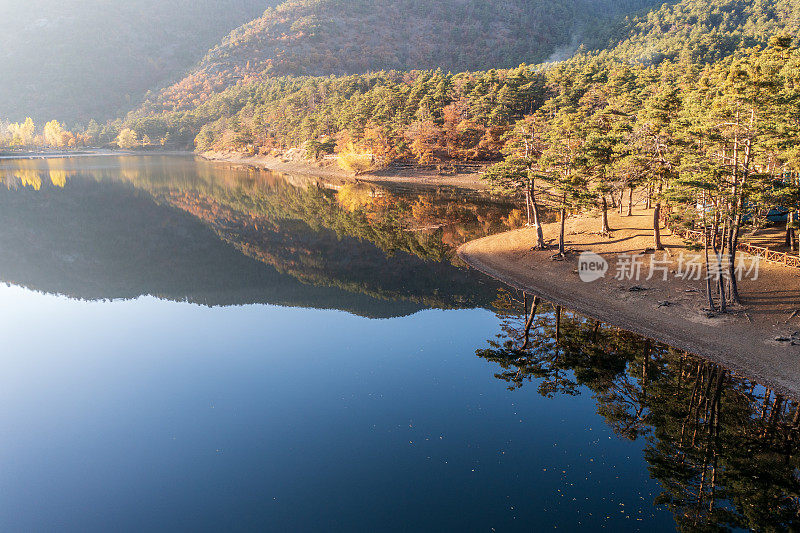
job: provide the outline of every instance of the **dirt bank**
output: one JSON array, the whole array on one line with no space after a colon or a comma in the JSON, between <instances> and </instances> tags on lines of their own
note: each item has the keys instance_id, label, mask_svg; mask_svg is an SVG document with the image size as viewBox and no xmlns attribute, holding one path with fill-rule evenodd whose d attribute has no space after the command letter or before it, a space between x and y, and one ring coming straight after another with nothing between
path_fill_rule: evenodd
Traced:
<instances>
[{"instance_id":1,"label":"dirt bank","mask_svg":"<svg viewBox=\"0 0 800 533\"><path fill-rule=\"evenodd\" d=\"M341 169L335 160L326 160L315 162L296 157L250 156L234 152L204 152L199 156L212 161L223 161L278 172L308 175L342 183L357 181L380 183L391 183L433 187L444 186L475 190L486 190L487 186L480 178L480 174L472 171L443 174L426 167L407 167L390 169L357 175Z\"/></svg>"},{"instance_id":2,"label":"dirt bank","mask_svg":"<svg viewBox=\"0 0 800 533\"><path fill-rule=\"evenodd\" d=\"M605 322L715 361L738 373L796 398L800 398L800 332L792 339L792 334L800 331L800 316L792 316L800 307L800 270L762 263L757 280L747 279L741 283L742 306L737 306L727 315L707 316L704 282L677 278L681 253L690 254L681 239L665 231L664 242L668 251L668 280L663 282L661 271L650 280L646 280L651 254L643 254L642 275L639 280L615 279L622 254L637 254L652 246L652 237L647 225L652 222L652 211L640 210L631 217L611 216L612 236L598 236L599 221L589 218L571 220L567 226L567 246L575 252L562 261L554 261L551 257L555 251L531 251L535 232L527 228L472 241L459 248L458 254L468 264L508 284ZM582 281L578 273L578 258L581 251L594 251L608 261L610 268L605 277L590 283ZM546 238L554 244L558 229L556 223L544 227Z\"/></svg>"}]
</instances>

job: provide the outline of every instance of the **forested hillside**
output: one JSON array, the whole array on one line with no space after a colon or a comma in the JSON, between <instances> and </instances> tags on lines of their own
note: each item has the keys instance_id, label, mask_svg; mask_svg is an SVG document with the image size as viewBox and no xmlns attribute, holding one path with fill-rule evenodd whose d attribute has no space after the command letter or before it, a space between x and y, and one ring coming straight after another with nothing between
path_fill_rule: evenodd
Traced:
<instances>
[{"instance_id":1,"label":"forested hillside","mask_svg":"<svg viewBox=\"0 0 800 533\"><path fill-rule=\"evenodd\" d=\"M488 159L498 154L509 122L535 110L543 101L544 77L526 66L508 71L452 74L439 71L387 72L339 77L282 77L235 85L189 111L137 114L129 117L127 124L137 135L157 139L167 136L172 143L195 145L199 150L226 149L265 153L275 149L287 149L311 141L309 148L316 154L347 151L371 156L384 162L410 157L426 162L448 159Z\"/></svg>"},{"instance_id":2,"label":"forested hillside","mask_svg":"<svg viewBox=\"0 0 800 533\"><path fill-rule=\"evenodd\" d=\"M271 2L266 0L81 0L27 0L4 2L0 25L0 71L3 81L0 85L0 118L18 121L30 116L39 121L57 119L72 125L75 120L85 124L91 118L102 120L122 115L139 102L149 89L166 84L197 62L211 46L235 27L261 14Z\"/></svg>"},{"instance_id":3,"label":"forested hillside","mask_svg":"<svg viewBox=\"0 0 800 533\"><path fill-rule=\"evenodd\" d=\"M618 14L633 12L653 4L654 0L629 0L621 2L609 0L505 0L501 2L482 0L290 0L265 12L263 16L235 30L207 54L190 75L161 94L156 104L167 110L188 109L201 102L211 94L240 81L267 76L353 74L385 70L420 70L441 68L445 71L463 71L514 67L520 64L544 61L554 55L568 57L577 47L584 33L597 31Z\"/></svg>"},{"instance_id":4,"label":"forested hillside","mask_svg":"<svg viewBox=\"0 0 800 533\"><path fill-rule=\"evenodd\" d=\"M137 133L185 140L196 132L196 148L279 154L301 145L310 160L332 152L342 167L357 172L387 165L397 160L444 165L459 160L497 161L483 175L496 191L525 197L529 222L538 227L538 206L558 210L562 223L558 251L565 254L564 222L570 214L599 209L598 233L610 234L607 213L611 205L632 205L635 190L644 195L653 210L653 249L660 250L663 207L672 225L722 237L706 245L718 271L728 273L727 279L719 278L716 292L707 288L708 308L714 312L740 302L734 276L736 251L743 228L762 224L774 206L797 206L800 169L800 52L795 34L799 0L747 3L734 0L686 0L628 22L628 36L606 51L580 52L567 61L535 67L523 65L513 69L448 73L441 70L386 72L335 77L267 77L237 84L185 111L160 112L157 106L129 116L127 125ZM789 208L786 245L797 250L795 211ZM547 247L540 228L535 247Z\"/></svg>"},{"instance_id":5,"label":"forested hillside","mask_svg":"<svg viewBox=\"0 0 800 533\"><path fill-rule=\"evenodd\" d=\"M334 152L354 160L353 169L400 159L428 162L496 159L502 157L507 134L519 120L537 110L548 99L602 80L617 64L628 63L633 71L671 61L684 65L711 64L746 48L765 44L772 35L793 33L800 19L800 0L685 0L646 11L651 0L568 0L564 2L509 0L500 3L483 0L289 0L230 33L181 81L152 94L123 121L61 134L62 124L50 125L51 134L30 124L13 124L0 134L0 144L66 146L115 142L125 149L145 145L267 153L305 145L313 157ZM147 76L124 66L135 61L133 52L90 75L54 82L58 89L50 92L48 84L30 85L28 96L36 107L38 93L51 95L53 109L81 107L75 102L91 101L94 108L133 108L135 90L129 88ZM153 57L168 58L151 63L151 78L168 77L169 51L152 51ZM95 92L113 94L106 100L80 88L106 72L121 72L126 76L108 76L108 84L98 84ZM570 56L582 41L584 49L566 62L515 69L516 65ZM190 13L212 13L215 7L202 3L187 7L180 20L187 21ZM642 71L638 90L646 89L662 73ZM16 80L0 86L0 95L15 92ZM137 28L135 12L119 11ZM54 72L67 72L67 66L55 65ZM253 0L226 0L242 6ZM149 28L141 35L152 35L156 28ZM98 57L114 56L97 50ZM126 40L117 35L109 43ZM173 32L178 20L168 23ZM569 74L559 74L568 65Z\"/></svg>"},{"instance_id":6,"label":"forested hillside","mask_svg":"<svg viewBox=\"0 0 800 533\"><path fill-rule=\"evenodd\" d=\"M608 49L609 53L633 61L648 63L657 63L667 59L694 62L708 62L717 61L741 49L766 44L770 36L780 33L795 35L800 27L800 2L793 0L683 0L676 3L665 3L659 8L645 14L627 18L620 23L607 29L607 33L601 28L587 42L588 48Z\"/></svg>"}]
</instances>

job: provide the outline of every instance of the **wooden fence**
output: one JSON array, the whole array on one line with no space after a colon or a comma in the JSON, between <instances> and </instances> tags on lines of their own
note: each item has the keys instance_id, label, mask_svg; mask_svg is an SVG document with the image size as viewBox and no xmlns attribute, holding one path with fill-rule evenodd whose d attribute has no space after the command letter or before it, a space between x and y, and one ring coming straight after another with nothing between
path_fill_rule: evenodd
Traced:
<instances>
[{"instance_id":1,"label":"wooden fence","mask_svg":"<svg viewBox=\"0 0 800 533\"><path fill-rule=\"evenodd\" d=\"M755 246L748 243L739 243L737 250L759 257L768 262L780 264L796 268L800 268L800 256L782 252L777 252L764 247Z\"/></svg>"},{"instance_id":2,"label":"wooden fence","mask_svg":"<svg viewBox=\"0 0 800 533\"><path fill-rule=\"evenodd\" d=\"M767 262L783 265L796 268L800 268L800 256L782 252L778 252L765 247L756 246L746 242L740 242L737 246L737 251L743 252L762 259ZM699 243L703 243L706 237L705 232L678 228L671 228L667 225L668 229L677 235L687 240Z\"/></svg>"}]
</instances>

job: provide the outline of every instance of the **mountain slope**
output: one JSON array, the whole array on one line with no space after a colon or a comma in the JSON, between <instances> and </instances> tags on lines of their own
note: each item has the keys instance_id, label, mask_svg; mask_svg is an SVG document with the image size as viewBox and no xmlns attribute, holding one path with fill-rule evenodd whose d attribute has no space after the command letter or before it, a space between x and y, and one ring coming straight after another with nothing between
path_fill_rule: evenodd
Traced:
<instances>
[{"instance_id":1,"label":"mountain slope","mask_svg":"<svg viewBox=\"0 0 800 533\"><path fill-rule=\"evenodd\" d=\"M437 69L463 71L510 67L542 61L564 48L576 47L581 29L592 21L651 5L654 0L631 0L624 2L609 0L506 0L495 2L484 0L291 0L265 12L263 16L233 31L219 45L212 49L188 77L161 93L159 103L167 110L191 108L209 96L241 80L264 76L351 74L382 70Z\"/></svg>"},{"instance_id":2,"label":"mountain slope","mask_svg":"<svg viewBox=\"0 0 800 533\"><path fill-rule=\"evenodd\" d=\"M719 60L743 48L766 44L770 36L780 33L796 35L800 27L800 0L683 0L674 4L667 4L640 16L628 19L614 28L606 39L597 38L592 42L593 48L606 49L611 53L629 60L647 63L657 63L666 59L694 62L710 62Z\"/></svg>"},{"instance_id":3,"label":"mountain slope","mask_svg":"<svg viewBox=\"0 0 800 533\"><path fill-rule=\"evenodd\" d=\"M288 74L320 74L408 66L449 68L450 62L464 61L459 67L498 68L518 60L514 52L531 57L560 51L518 37L531 24L541 24L565 4L536 11L534 3L511 0L492 8L475 0L435 0L436 12L449 13L448 6L460 14L461 24L452 23L477 43L478 37L494 39L492 47L471 48L447 32L449 17L413 11L415 0L399 0L411 15L387 31L367 31L364 25L386 28L397 13L393 9L365 11L363 5L388 6L387 0L359 0L360 12L341 6L342 0L297 0L267 11L263 17L236 30L208 54L192 75L127 116L126 126L152 139L166 139L178 147L194 145L201 150L232 150L264 153L332 139L338 142L336 150L363 150L382 161L401 159L429 162L439 160L486 160L500 157L503 133L516 121L545 101L556 85L584 84L610 64L627 61L653 65L668 59L692 63L716 61L753 45L764 44L776 33L795 33L800 26L800 0L684 0L637 15L614 25L605 19L588 22L585 15L605 5L602 1L570 0L572 34L570 44L583 39L587 49L602 49L595 53L580 53L555 66L452 74L430 71L396 71L333 77L301 77ZM421 39L432 48L413 48L408 37L429 26L448 38ZM485 9L478 25L470 17L469 8L481 5ZM568 25L563 18L550 34L566 38ZM528 13L536 12L538 18L522 23ZM574 11L580 4L587 8L579 17ZM324 22L308 26L311 15ZM386 45L387 49L369 48L372 42ZM623 6L631 10L642 4L635 2ZM349 41L360 45L352 49L345 46ZM339 55L328 53L335 48L344 51ZM460 49L464 56L451 55ZM482 34L483 27L494 28Z\"/></svg>"},{"instance_id":4,"label":"mountain slope","mask_svg":"<svg viewBox=\"0 0 800 533\"><path fill-rule=\"evenodd\" d=\"M233 28L259 15L270 3L265 0L95 0L27 0L20 2L6 0L0 22L0 71L4 75L0 88L0 118L18 120L30 114L39 121L55 118L71 122L110 118L122 114L143 97L147 90L164 84L192 65L216 42Z\"/></svg>"}]
</instances>

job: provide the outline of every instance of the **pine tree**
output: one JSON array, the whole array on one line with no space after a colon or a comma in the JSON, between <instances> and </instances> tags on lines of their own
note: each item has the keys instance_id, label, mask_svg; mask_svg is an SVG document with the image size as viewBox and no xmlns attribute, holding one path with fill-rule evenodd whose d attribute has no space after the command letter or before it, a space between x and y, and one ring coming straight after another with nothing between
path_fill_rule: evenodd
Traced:
<instances>
[{"instance_id":1,"label":"pine tree","mask_svg":"<svg viewBox=\"0 0 800 533\"><path fill-rule=\"evenodd\" d=\"M537 162L544 148L540 132L542 125L538 117L531 116L524 120L519 121L507 136L506 149L507 155L503 161L490 167L484 175L484 179L489 181L493 190L505 193L517 193L522 190L525 198L527 221L528 226L533 226L536 230L536 249L546 249L546 243L544 239L541 221L540 204L537 198L536 189L536 178L538 174Z\"/></svg>"},{"instance_id":2,"label":"pine tree","mask_svg":"<svg viewBox=\"0 0 800 533\"><path fill-rule=\"evenodd\" d=\"M564 257L566 253L565 246L565 227L566 219L570 211L578 211L593 199L587 190L585 177L578 172L583 144L578 127L579 115L571 108L561 108L554 111L544 135L547 147L540 156L538 165L542 170L542 179L550 185L548 192L552 205L559 211L560 227L558 245L558 256ZM545 114L550 110L545 109Z\"/></svg>"},{"instance_id":3,"label":"pine tree","mask_svg":"<svg viewBox=\"0 0 800 533\"><path fill-rule=\"evenodd\" d=\"M648 164L646 178L656 202L653 217L654 250L663 250L660 232L662 200L663 189L674 176L679 157L679 148L675 134L678 126L677 119L682 104L678 88L664 75L659 86L644 102L637 124L637 134L640 148L645 156ZM664 70L670 70L668 64Z\"/></svg>"}]
</instances>

